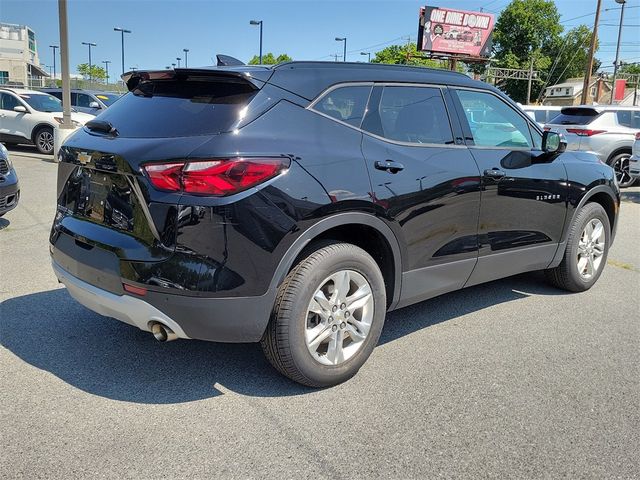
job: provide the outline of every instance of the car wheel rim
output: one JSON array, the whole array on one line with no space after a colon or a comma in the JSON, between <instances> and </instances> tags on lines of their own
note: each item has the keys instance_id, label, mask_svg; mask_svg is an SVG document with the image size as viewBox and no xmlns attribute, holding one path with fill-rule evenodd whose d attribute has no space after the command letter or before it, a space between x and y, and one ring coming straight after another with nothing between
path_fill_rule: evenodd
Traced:
<instances>
[{"instance_id":1,"label":"car wheel rim","mask_svg":"<svg viewBox=\"0 0 640 480\"><path fill-rule=\"evenodd\" d=\"M577 261L577 269L582 278L589 281L599 270L604 256L606 239L605 228L602 222L598 219L591 219L584 228L578 244Z\"/></svg>"},{"instance_id":2,"label":"car wheel rim","mask_svg":"<svg viewBox=\"0 0 640 480\"><path fill-rule=\"evenodd\" d=\"M44 151L49 152L53 150L53 134L47 131L42 131L38 136L38 146Z\"/></svg>"},{"instance_id":3,"label":"car wheel rim","mask_svg":"<svg viewBox=\"0 0 640 480\"><path fill-rule=\"evenodd\" d=\"M347 361L355 355L363 346L371 328L374 311L374 302L372 290L370 285L363 275L352 270L341 270L324 279L316 290L308 306L306 317L305 340L308 350L316 361L324 365L338 365Z\"/></svg>"},{"instance_id":4,"label":"car wheel rim","mask_svg":"<svg viewBox=\"0 0 640 480\"><path fill-rule=\"evenodd\" d=\"M618 159L613 165L617 180L619 186L624 188L632 184L634 180L631 176L629 172L629 163L630 155L621 155Z\"/></svg>"}]
</instances>

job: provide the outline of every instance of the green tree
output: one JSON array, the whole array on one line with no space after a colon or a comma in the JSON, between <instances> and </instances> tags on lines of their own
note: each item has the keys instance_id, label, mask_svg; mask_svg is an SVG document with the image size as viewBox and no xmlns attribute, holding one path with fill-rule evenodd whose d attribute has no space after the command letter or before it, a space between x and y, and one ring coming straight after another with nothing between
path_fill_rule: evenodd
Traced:
<instances>
[{"instance_id":1,"label":"green tree","mask_svg":"<svg viewBox=\"0 0 640 480\"><path fill-rule=\"evenodd\" d=\"M393 64L397 64L428 67L435 68L448 68L446 62L430 59L420 58L415 44L406 44L402 45L391 45L375 53L375 57L371 61L372 63Z\"/></svg>"},{"instance_id":2,"label":"green tree","mask_svg":"<svg viewBox=\"0 0 640 480\"><path fill-rule=\"evenodd\" d=\"M95 81L99 81L104 80L107 78L105 69L96 65L92 65L90 70L88 63L84 63L77 66L77 72L83 76L86 79L92 78Z\"/></svg>"},{"instance_id":3,"label":"green tree","mask_svg":"<svg viewBox=\"0 0 640 480\"><path fill-rule=\"evenodd\" d=\"M270 65L282 63L292 61L292 58L286 54L281 54L276 57L270 52L263 55L262 62L263 65ZM249 61L248 65L256 65L260 64L260 58L256 55Z\"/></svg>"},{"instance_id":4,"label":"green tree","mask_svg":"<svg viewBox=\"0 0 640 480\"><path fill-rule=\"evenodd\" d=\"M560 17L554 2L550 0L513 0L502 12L497 21L493 36L494 46L495 65L504 68L512 68L529 69L532 57L534 62L534 69L546 72L553 62L550 55L554 48L561 44L561 34L563 29L559 21ZM501 88L516 101L526 102L527 81L519 80L506 80L501 84ZM542 85L534 81L533 97L537 94Z\"/></svg>"},{"instance_id":5,"label":"green tree","mask_svg":"<svg viewBox=\"0 0 640 480\"><path fill-rule=\"evenodd\" d=\"M618 71L620 73L639 75L640 73L640 64L638 63L632 63L628 64L622 64Z\"/></svg>"}]
</instances>

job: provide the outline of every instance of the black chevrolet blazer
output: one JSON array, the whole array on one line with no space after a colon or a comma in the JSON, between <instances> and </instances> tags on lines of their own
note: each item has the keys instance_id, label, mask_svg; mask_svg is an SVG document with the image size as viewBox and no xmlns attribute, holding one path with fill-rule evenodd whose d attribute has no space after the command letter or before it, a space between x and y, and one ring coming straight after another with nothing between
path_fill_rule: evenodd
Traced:
<instances>
[{"instance_id":1,"label":"black chevrolet blazer","mask_svg":"<svg viewBox=\"0 0 640 480\"><path fill-rule=\"evenodd\" d=\"M251 66L215 67L132 72L123 76L131 92L68 139L59 154L58 205L50 239L54 272L74 298L91 309L151 332L158 340L197 339L225 342L260 342L268 359L280 372L301 383L316 386L334 385L353 376L370 355L382 330L386 312L451 291L527 271L543 270L554 285L573 292L588 290L601 275L615 233L620 197L613 170L588 153L568 152L560 135L542 131L508 98L495 88L457 73L413 67L340 63L294 62L271 67Z\"/></svg>"}]
</instances>

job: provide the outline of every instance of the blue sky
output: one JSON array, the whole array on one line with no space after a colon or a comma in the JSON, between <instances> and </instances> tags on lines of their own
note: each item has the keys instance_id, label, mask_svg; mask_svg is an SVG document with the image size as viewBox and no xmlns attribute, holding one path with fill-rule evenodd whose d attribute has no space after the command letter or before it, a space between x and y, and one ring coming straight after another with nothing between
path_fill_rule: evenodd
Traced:
<instances>
[{"instance_id":1,"label":"blue sky","mask_svg":"<svg viewBox=\"0 0 640 480\"><path fill-rule=\"evenodd\" d=\"M80 42L92 42L98 45L92 49L93 64L111 59L110 73L121 74L120 34L112 30L115 25L132 30L132 34L126 35L126 68L163 68L183 56L182 48L189 48L189 66L210 65L216 53L225 53L245 61L258 52L258 27L250 26L249 19L264 20L264 52L287 53L295 59L313 59L332 60L331 54L342 53L342 45L334 40L335 36L347 37L348 61L364 60L359 51L375 51L389 44L404 42L409 36L415 42L418 10L428 0L370 0L366 1L346 0L249 1L231 0L68 0L69 18L71 67L87 61L87 47ZM51 43L59 44L56 0L2 0L0 7L0 21L29 25L36 33L41 61L48 65L52 63ZM600 37L601 47L597 54L606 70L612 70L620 11L614 0L603 0ZM640 0L627 0L621 60L640 62ZM593 25L596 0L555 0L566 28L583 23ZM468 10L483 9L498 14L511 0L430 0L430 4Z\"/></svg>"}]
</instances>

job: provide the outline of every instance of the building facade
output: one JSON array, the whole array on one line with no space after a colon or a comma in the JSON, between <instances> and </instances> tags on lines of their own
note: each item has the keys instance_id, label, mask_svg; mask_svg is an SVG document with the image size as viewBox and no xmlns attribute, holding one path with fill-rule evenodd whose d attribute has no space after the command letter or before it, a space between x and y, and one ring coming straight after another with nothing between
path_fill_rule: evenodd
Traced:
<instances>
[{"instance_id":1,"label":"building facade","mask_svg":"<svg viewBox=\"0 0 640 480\"><path fill-rule=\"evenodd\" d=\"M0 84L19 85L31 87L40 87L45 86L49 75L40 65L38 54L35 32L27 26L4 23L0 23Z\"/></svg>"}]
</instances>

